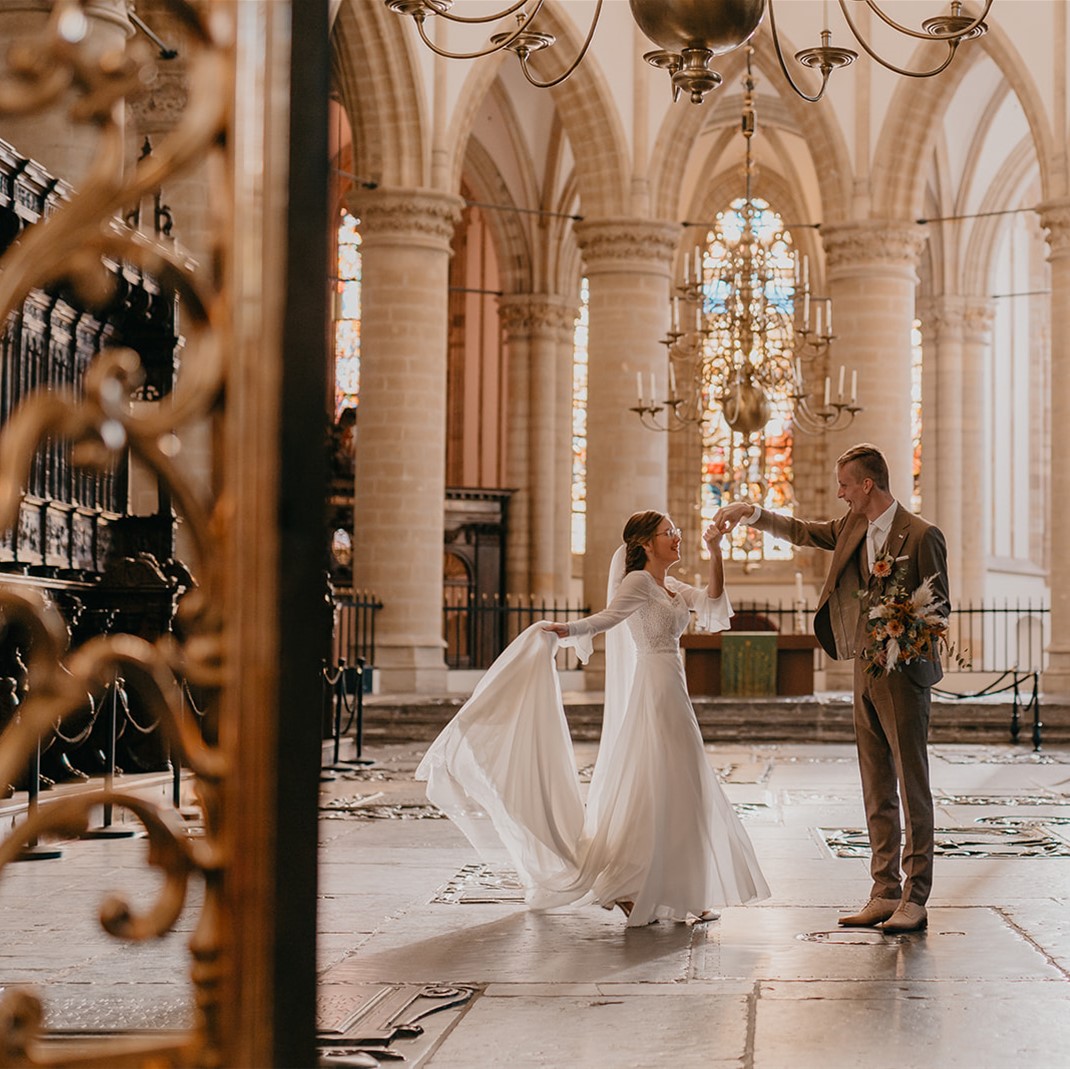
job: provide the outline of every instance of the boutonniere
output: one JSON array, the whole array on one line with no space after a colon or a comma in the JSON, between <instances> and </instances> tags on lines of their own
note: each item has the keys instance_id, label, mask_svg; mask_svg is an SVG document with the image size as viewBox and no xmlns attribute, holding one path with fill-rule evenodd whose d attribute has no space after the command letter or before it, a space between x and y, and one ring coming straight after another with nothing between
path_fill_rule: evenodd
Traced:
<instances>
[{"instance_id":1,"label":"boutonniere","mask_svg":"<svg viewBox=\"0 0 1070 1069\"><path fill-rule=\"evenodd\" d=\"M888 585L897 583L902 577L902 573L905 569L908 559L906 555L896 557L886 551L882 551L876 554L870 573L869 586L883 592Z\"/></svg>"}]
</instances>

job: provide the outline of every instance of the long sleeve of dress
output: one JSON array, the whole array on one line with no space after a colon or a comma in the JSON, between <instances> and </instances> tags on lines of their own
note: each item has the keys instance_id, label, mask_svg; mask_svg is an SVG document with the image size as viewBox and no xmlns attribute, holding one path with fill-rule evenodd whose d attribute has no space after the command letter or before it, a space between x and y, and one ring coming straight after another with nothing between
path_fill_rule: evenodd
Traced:
<instances>
[{"instance_id":1,"label":"long sleeve of dress","mask_svg":"<svg viewBox=\"0 0 1070 1069\"><path fill-rule=\"evenodd\" d=\"M711 599L706 588L693 586L671 577L666 577L666 587L684 600L690 610L695 613L697 626L701 630L709 632L718 632L730 628L730 618L734 615L726 590L723 589L719 597Z\"/></svg>"}]
</instances>

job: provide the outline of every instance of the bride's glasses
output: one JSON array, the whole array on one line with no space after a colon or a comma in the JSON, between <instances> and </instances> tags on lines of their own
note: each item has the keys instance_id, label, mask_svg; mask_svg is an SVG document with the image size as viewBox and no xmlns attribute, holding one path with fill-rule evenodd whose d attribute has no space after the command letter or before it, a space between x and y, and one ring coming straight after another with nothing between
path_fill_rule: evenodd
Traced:
<instances>
[{"instance_id":1,"label":"bride's glasses","mask_svg":"<svg viewBox=\"0 0 1070 1069\"><path fill-rule=\"evenodd\" d=\"M676 526L663 531L657 532L658 535L666 535L672 538L678 538L682 537L682 530Z\"/></svg>"}]
</instances>

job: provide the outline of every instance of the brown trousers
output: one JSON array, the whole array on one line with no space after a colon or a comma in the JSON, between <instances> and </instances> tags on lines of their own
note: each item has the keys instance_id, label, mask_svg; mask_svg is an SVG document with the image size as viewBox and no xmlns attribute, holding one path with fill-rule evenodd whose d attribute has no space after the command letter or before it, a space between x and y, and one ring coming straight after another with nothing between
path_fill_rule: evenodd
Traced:
<instances>
[{"instance_id":1,"label":"brown trousers","mask_svg":"<svg viewBox=\"0 0 1070 1069\"><path fill-rule=\"evenodd\" d=\"M854 672L854 725L871 854L872 896L925 904L932 886L934 847L934 818L929 776L927 744L930 714L930 687L916 684L903 669L876 677L866 674L862 660L856 658ZM904 830L900 820L900 803L902 807Z\"/></svg>"}]
</instances>

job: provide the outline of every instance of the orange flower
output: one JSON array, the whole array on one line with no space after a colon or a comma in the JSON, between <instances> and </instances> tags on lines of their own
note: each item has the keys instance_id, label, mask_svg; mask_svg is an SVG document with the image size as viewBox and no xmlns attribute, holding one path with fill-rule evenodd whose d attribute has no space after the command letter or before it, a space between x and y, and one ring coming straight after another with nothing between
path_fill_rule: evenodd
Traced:
<instances>
[{"instance_id":1,"label":"orange flower","mask_svg":"<svg viewBox=\"0 0 1070 1069\"><path fill-rule=\"evenodd\" d=\"M892 562L887 558L877 558L874 563L872 570L873 576L879 579L885 579L891 574L892 568Z\"/></svg>"}]
</instances>

